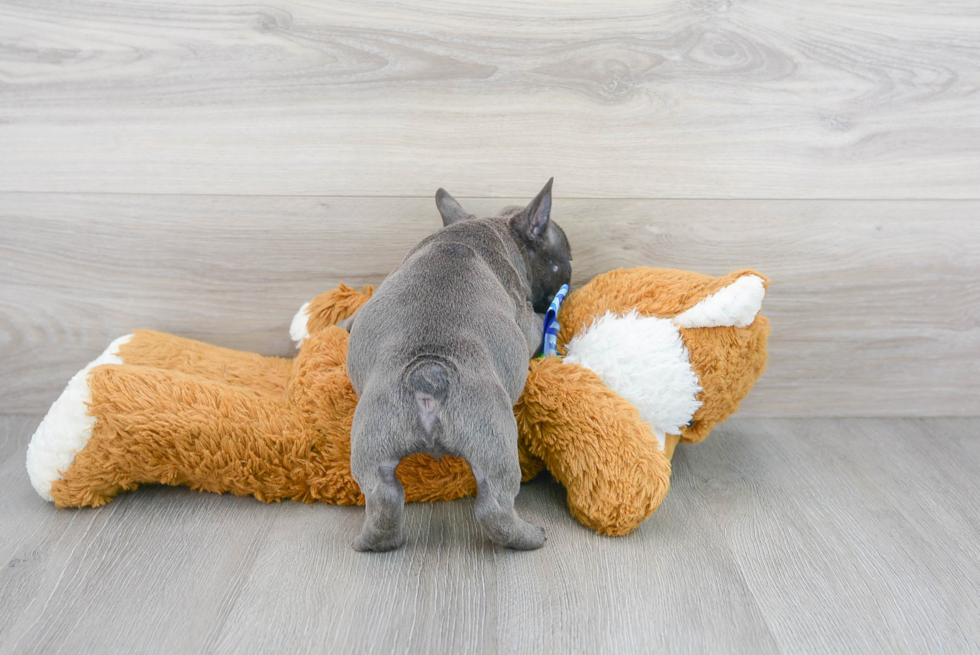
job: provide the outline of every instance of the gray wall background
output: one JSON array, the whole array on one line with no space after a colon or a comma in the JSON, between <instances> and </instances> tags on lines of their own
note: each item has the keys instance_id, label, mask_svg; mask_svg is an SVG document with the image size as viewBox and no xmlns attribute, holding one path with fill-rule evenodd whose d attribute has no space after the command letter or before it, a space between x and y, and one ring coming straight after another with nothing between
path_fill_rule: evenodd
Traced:
<instances>
[{"instance_id":1,"label":"gray wall background","mask_svg":"<svg viewBox=\"0 0 980 655\"><path fill-rule=\"evenodd\" d=\"M142 326L269 354L289 354L288 322L302 301L338 283L378 283L415 241L440 226L431 195L443 185L479 214L531 196L552 175L556 176L554 216L571 236L576 285L618 266L670 266L718 274L748 266L773 278L763 312L773 320L770 368L742 409L753 416L940 416L980 414L980 9L943 3L841 1L793 5L761 1L550 3L424 2L304 3L275 0L257 6L228 2L2 2L0 10L0 152L0 413L43 413L71 375L120 334Z\"/></svg>"}]
</instances>

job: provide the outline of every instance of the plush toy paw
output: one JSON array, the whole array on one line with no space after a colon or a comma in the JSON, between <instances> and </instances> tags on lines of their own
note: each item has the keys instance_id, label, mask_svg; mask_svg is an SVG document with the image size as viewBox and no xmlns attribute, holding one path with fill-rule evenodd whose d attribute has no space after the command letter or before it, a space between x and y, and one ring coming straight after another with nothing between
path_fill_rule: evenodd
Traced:
<instances>
[{"instance_id":1,"label":"plush toy paw","mask_svg":"<svg viewBox=\"0 0 980 655\"><path fill-rule=\"evenodd\" d=\"M52 484L61 479L72 464L77 453L83 450L91 438L96 419L87 412L91 397L88 378L93 368L106 364L122 364L118 349L132 338L131 334L116 339L101 355L72 377L65 389L51 407L34 434L27 450L27 470L33 486L40 496L49 501L54 501L51 491Z\"/></svg>"},{"instance_id":2,"label":"plush toy paw","mask_svg":"<svg viewBox=\"0 0 980 655\"><path fill-rule=\"evenodd\" d=\"M557 357L532 361L525 391L515 408L521 445L545 462L547 468L566 489L569 509L577 520L603 534L620 535L629 533L656 510L669 490L671 469L670 463L650 429L641 419L635 407L605 385L595 372L576 364L567 364Z\"/></svg>"}]
</instances>

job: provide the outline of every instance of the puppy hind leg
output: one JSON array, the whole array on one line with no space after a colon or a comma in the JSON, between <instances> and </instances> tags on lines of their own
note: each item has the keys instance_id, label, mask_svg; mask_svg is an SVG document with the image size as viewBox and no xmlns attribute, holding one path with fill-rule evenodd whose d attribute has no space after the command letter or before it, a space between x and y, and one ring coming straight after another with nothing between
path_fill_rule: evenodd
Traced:
<instances>
[{"instance_id":1,"label":"puppy hind leg","mask_svg":"<svg viewBox=\"0 0 980 655\"><path fill-rule=\"evenodd\" d=\"M351 472L365 497L365 518L361 533L353 543L354 550L383 552L397 549L405 543L406 539L403 527L405 492L394 473L401 456L390 446L399 428L391 422L392 413L385 411L369 398L361 398L353 418L351 445Z\"/></svg>"},{"instance_id":2,"label":"puppy hind leg","mask_svg":"<svg viewBox=\"0 0 980 655\"><path fill-rule=\"evenodd\" d=\"M485 423L472 425L473 444L462 455L469 462L477 482L478 492L475 512L478 520L492 541L499 545L518 550L530 550L542 547L546 539L542 528L526 522L517 515L514 505L515 498L520 489L521 471L517 447L517 425L512 411L507 403L496 403L506 408L506 413L495 412L492 418Z\"/></svg>"},{"instance_id":3,"label":"puppy hind leg","mask_svg":"<svg viewBox=\"0 0 980 655\"><path fill-rule=\"evenodd\" d=\"M513 467L508 466L506 470L498 469L493 472L484 472L481 468L473 467L478 487L478 496L476 506L476 516L492 541L499 545L518 550L532 550L542 547L546 539L543 528L526 522L517 515L514 505L514 501L520 484L520 472L519 463L515 454Z\"/></svg>"},{"instance_id":4,"label":"puppy hind leg","mask_svg":"<svg viewBox=\"0 0 980 655\"><path fill-rule=\"evenodd\" d=\"M353 541L353 549L360 551L386 552L401 547L406 541L403 525L405 494L402 486L394 474L399 461L392 459L380 463L375 469L374 475L363 471L355 476L358 481L365 496L365 520L360 535Z\"/></svg>"}]
</instances>

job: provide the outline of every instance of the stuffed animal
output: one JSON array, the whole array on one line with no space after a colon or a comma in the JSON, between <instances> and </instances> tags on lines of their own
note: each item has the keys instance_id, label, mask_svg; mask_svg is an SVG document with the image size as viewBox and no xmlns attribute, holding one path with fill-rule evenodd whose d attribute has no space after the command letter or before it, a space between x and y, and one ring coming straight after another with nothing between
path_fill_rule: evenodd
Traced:
<instances>
[{"instance_id":1,"label":"stuffed animal","mask_svg":"<svg viewBox=\"0 0 980 655\"><path fill-rule=\"evenodd\" d=\"M102 506L120 493L150 483L185 485L203 491L250 495L267 502L288 499L350 505L364 502L350 471L350 425L357 400L345 371L347 332L336 324L352 315L372 294L371 286L358 291L342 285L305 304L290 328L300 350L293 360L231 350L153 331L137 331L114 341L102 355L74 376L33 435L27 454L27 468L37 493L61 507ZM733 413L765 368L768 321L758 314L768 280L749 270L718 278L677 270L637 268L604 273L568 296L560 314L559 357L531 360L525 392L515 407L524 481L547 469L566 487L569 510L578 521L606 535L622 535L631 532L659 506L669 488L671 454L678 441L700 442L713 426ZM396 471L409 501L449 500L476 493L476 484L467 463L450 455L438 460L420 453L404 459Z\"/></svg>"}]
</instances>

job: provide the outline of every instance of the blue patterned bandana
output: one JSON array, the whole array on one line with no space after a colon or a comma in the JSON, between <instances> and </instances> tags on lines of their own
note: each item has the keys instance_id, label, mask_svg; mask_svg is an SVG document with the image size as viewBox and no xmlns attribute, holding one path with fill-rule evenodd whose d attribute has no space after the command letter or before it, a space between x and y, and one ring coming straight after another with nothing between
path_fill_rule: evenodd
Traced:
<instances>
[{"instance_id":1,"label":"blue patterned bandana","mask_svg":"<svg viewBox=\"0 0 980 655\"><path fill-rule=\"evenodd\" d=\"M569 286L566 284L561 287L552 302L545 316L543 342L542 357L557 356L557 337L560 330L560 324L557 319L562 303L569 291Z\"/></svg>"}]
</instances>

